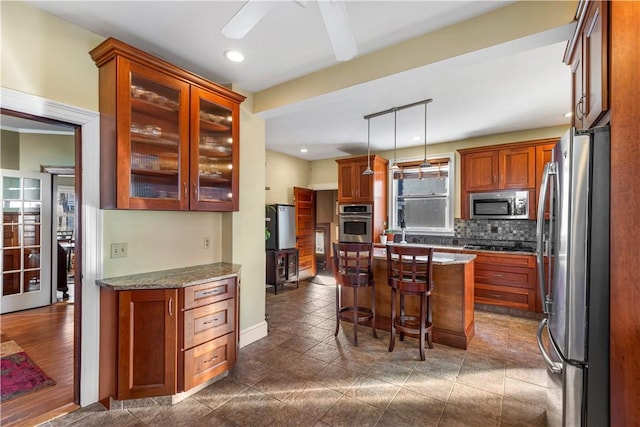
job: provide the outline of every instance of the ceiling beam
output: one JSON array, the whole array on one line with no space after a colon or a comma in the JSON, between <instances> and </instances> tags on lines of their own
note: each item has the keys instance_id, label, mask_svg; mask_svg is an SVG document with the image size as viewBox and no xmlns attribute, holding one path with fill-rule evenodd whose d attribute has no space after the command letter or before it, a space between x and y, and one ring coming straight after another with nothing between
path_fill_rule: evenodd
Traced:
<instances>
[{"instance_id":1,"label":"ceiling beam","mask_svg":"<svg viewBox=\"0 0 640 427\"><path fill-rule=\"evenodd\" d=\"M565 26L574 20L578 1L518 1L488 13L356 58L352 60L283 83L255 93L253 101L253 113L263 113L357 85L469 53Z\"/></svg>"}]
</instances>

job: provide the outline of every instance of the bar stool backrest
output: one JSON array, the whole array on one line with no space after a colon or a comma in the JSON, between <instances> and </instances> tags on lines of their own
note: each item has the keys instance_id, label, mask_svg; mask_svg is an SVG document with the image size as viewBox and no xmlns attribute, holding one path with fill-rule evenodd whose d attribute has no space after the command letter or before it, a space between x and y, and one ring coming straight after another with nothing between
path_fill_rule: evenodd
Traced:
<instances>
[{"instance_id":1,"label":"bar stool backrest","mask_svg":"<svg viewBox=\"0 0 640 427\"><path fill-rule=\"evenodd\" d=\"M344 286L356 287L371 286L373 282L372 260L373 254L373 245L370 243L333 243L333 249L334 255L333 259L334 269L334 277L337 283Z\"/></svg>"},{"instance_id":2,"label":"bar stool backrest","mask_svg":"<svg viewBox=\"0 0 640 427\"><path fill-rule=\"evenodd\" d=\"M419 293L432 291L433 287L432 261L433 259L433 248L427 247L404 246L388 245L386 249L387 253L387 269L388 285L404 293Z\"/></svg>"}]
</instances>

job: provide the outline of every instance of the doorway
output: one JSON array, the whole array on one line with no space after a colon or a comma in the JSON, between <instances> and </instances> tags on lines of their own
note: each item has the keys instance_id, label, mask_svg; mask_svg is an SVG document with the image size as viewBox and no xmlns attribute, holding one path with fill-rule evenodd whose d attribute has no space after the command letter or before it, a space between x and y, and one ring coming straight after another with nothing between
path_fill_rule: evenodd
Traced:
<instances>
[{"instance_id":1,"label":"doorway","mask_svg":"<svg viewBox=\"0 0 640 427\"><path fill-rule=\"evenodd\" d=\"M70 286L76 300L71 302L62 298L58 303L57 292L59 285L55 274L59 254L54 249L57 245L57 236L54 218L57 197L50 171L41 168L41 164L60 163L62 159L74 173L80 158L80 126L3 109L1 119L3 138L2 152L3 206L3 313L13 311L2 315L2 342L14 341L56 384L2 402L0 424L36 424L79 407L79 345L81 281L72 278ZM25 292L25 286L30 285L38 269L48 274L39 274L42 299L35 303L6 307L5 299L11 297L28 297L30 292ZM20 252L21 269L18 273L6 269L6 251ZM22 288L8 296L5 287L5 272L19 278ZM8 243L6 230L15 230L17 246L6 249ZM79 185L72 184L69 190L75 200L79 198ZM11 183L5 179L26 182L22 187L6 185ZM75 245L68 250L70 259L77 258ZM38 262L26 262L37 250ZM35 190L38 186L42 200L36 200ZM22 188L13 194L5 192L9 188ZM64 261L65 284L67 282L66 255ZM75 226L76 215L66 220ZM34 185L37 178L40 186Z\"/></svg>"}]
</instances>

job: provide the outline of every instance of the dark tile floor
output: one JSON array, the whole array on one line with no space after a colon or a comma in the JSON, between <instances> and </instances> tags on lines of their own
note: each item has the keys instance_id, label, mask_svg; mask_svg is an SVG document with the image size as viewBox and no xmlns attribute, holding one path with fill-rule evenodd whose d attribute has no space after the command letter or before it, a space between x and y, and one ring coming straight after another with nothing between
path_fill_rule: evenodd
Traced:
<instances>
[{"instance_id":1,"label":"dark tile floor","mask_svg":"<svg viewBox=\"0 0 640 427\"><path fill-rule=\"evenodd\" d=\"M163 406L151 399L145 399L147 406L122 410L105 411L101 405L95 404L44 424L50 426L335 426L546 426L547 373L535 341L536 321L507 315L476 311L476 335L467 351L436 344L427 352L425 361L420 362L416 340L408 338L403 342L397 341L394 353L387 352L389 333L380 330L378 340L372 337L370 329L361 327L358 348L351 344L353 327L346 323L335 338L335 286L301 281L299 289L289 286L276 295L268 288L266 302L270 328L269 336L241 349L238 363L227 377L173 406Z\"/></svg>"}]
</instances>

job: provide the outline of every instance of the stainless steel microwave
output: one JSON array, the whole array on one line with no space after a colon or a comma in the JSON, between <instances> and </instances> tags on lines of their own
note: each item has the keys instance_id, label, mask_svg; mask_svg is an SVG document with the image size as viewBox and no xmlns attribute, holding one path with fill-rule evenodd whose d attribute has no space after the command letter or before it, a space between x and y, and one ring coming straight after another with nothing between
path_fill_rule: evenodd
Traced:
<instances>
[{"instance_id":1,"label":"stainless steel microwave","mask_svg":"<svg viewBox=\"0 0 640 427\"><path fill-rule=\"evenodd\" d=\"M515 191L505 190L507 191L480 193L470 193L470 217L473 219L529 219L529 191Z\"/></svg>"}]
</instances>

